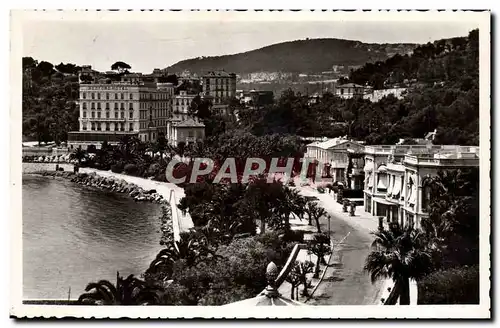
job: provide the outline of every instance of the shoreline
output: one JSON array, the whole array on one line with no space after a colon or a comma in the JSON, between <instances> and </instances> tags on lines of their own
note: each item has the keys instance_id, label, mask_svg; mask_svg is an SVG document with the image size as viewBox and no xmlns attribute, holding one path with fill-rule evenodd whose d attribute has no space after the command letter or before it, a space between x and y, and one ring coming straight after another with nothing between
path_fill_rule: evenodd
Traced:
<instances>
[{"instance_id":1,"label":"shoreline","mask_svg":"<svg viewBox=\"0 0 500 328\"><path fill-rule=\"evenodd\" d=\"M141 191L146 191L155 190L155 194L158 194L163 201L165 205L170 205L169 208L172 221L174 238L178 238L181 232L186 232L195 226L189 214L184 215L178 211L177 207L181 199L185 196L184 189L174 184L165 182L161 182L144 178L106 171L85 167L80 167L78 174L90 174L101 178L122 181L122 183L135 185ZM26 162L22 164L23 168L22 174L36 174L40 171L55 172L55 167L56 163L36 163ZM73 174L73 164L66 164L63 168L67 174ZM148 197L143 193L139 193L139 197ZM139 201L146 200L141 198Z\"/></svg>"}]
</instances>

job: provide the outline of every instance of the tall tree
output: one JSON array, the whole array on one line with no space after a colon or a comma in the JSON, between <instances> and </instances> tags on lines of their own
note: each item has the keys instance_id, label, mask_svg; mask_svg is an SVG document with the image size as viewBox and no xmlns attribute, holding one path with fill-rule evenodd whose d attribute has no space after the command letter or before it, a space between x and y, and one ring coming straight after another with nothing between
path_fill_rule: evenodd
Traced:
<instances>
[{"instance_id":1,"label":"tall tree","mask_svg":"<svg viewBox=\"0 0 500 328\"><path fill-rule=\"evenodd\" d=\"M402 228L396 223L391 223L389 229L385 229L374 232L375 239L372 245L373 249L366 259L365 265L364 269L370 273L372 283L381 278L391 278L395 284L394 288L400 290L400 304L405 305L410 304L410 279L419 280L432 270L432 266L431 255L428 249L423 234L409 226Z\"/></svg>"},{"instance_id":2,"label":"tall tree","mask_svg":"<svg viewBox=\"0 0 500 328\"><path fill-rule=\"evenodd\" d=\"M111 66L111 70L117 71L120 73L124 73L129 72L127 71L131 69L131 66L128 64L122 61L117 61Z\"/></svg>"}]
</instances>

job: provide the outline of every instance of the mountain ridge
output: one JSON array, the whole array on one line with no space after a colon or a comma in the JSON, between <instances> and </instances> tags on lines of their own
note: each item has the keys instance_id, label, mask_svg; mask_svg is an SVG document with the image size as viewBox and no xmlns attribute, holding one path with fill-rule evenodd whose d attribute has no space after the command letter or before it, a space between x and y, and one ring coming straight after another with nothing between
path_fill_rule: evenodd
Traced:
<instances>
[{"instance_id":1,"label":"mountain ridge","mask_svg":"<svg viewBox=\"0 0 500 328\"><path fill-rule=\"evenodd\" d=\"M233 54L217 56L207 56L185 59L167 67L168 71L174 73L179 73L186 70L196 73L201 73L213 70L224 70L242 74L257 72L280 72L303 73L315 73L331 70L333 65L355 66L386 59L396 54L405 54L410 53L419 45L415 43L364 43L360 41L331 38L320 38L316 39L306 39L283 42L244 52Z\"/></svg>"}]
</instances>

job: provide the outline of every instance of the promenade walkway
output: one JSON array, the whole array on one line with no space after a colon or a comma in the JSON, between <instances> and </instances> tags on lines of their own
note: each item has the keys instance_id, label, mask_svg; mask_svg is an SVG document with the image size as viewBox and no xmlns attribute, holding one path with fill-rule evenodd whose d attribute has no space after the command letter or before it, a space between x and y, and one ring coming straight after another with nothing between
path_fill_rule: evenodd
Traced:
<instances>
[{"instance_id":1,"label":"promenade walkway","mask_svg":"<svg viewBox=\"0 0 500 328\"><path fill-rule=\"evenodd\" d=\"M94 172L98 175L105 177L112 177L125 180L128 183L132 183L146 190L154 189L168 201L170 198L171 191L173 191L175 195L176 205L178 205L180 201L185 195L183 188L171 183L161 182L138 177L115 173L110 171L105 171L89 168L80 168L80 173L90 173ZM194 227L193 222L189 214L183 215L180 212L178 216L178 222L179 232L184 232ZM173 230L177 230L175 226Z\"/></svg>"}]
</instances>

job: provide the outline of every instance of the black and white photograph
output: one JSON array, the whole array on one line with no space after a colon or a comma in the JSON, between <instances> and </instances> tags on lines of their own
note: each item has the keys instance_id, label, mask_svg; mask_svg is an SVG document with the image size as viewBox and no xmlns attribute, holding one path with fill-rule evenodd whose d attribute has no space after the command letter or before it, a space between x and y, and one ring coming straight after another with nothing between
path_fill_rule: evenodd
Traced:
<instances>
[{"instance_id":1,"label":"black and white photograph","mask_svg":"<svg viewBox=\"0 0 500 328\"><path fill-rule=\"evenodd\" d=\"M15 317L142 318L490 318L490 232L490 11L270 11L12 10L11 15L10 183L11 205L11 315Z\"/></svg>"}]
</instances>

